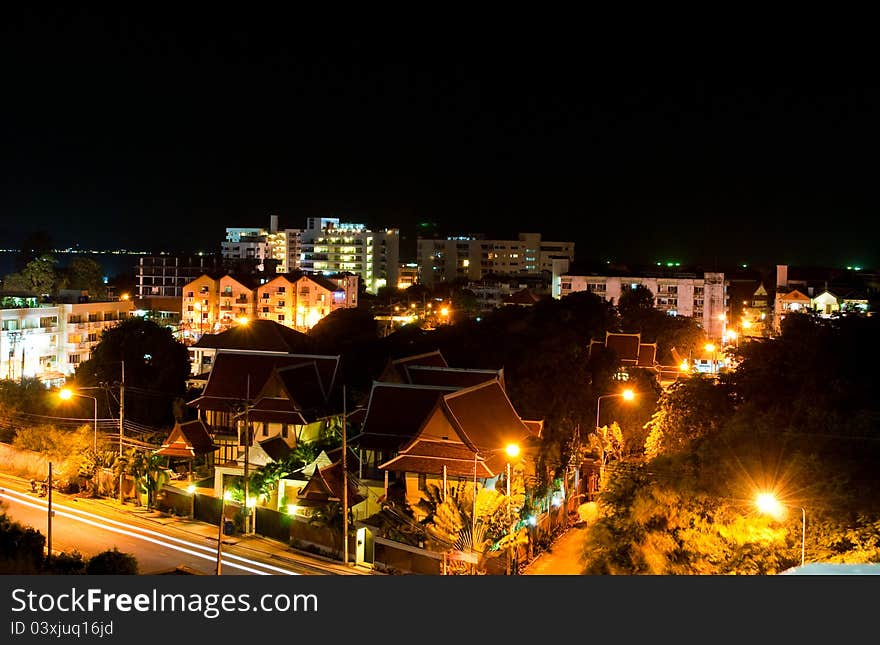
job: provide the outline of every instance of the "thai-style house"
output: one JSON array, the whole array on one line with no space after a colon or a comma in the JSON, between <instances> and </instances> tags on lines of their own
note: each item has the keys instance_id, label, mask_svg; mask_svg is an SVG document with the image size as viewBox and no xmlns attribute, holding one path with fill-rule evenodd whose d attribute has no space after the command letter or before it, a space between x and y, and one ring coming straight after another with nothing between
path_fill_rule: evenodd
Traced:
<instances>
[{"instance_id":1,"label":"thai-style house","mask_svg":"<svg viewBox=\"0 0 880 645\"><path fill-rule=\"evenodd\" d=\"M513 443L525 454L535 447L540 438L543 425L542 421L525 421L519 417L499 381L491 380L439 396L414 436L400 448L397 455L378 466L380 470L396 474L404 483L406 499L411 503L417 502L429 483L436 484L444 493L454 486L482 484L492 486L512 459L504 450ZM526 466L526 459L517 459L514 468L521 469Z\"/></svg>"},{"instance_id":2,"label":"thai-style house","mask_svg":"<svg viewBox=\"0 0 880 645\"><path fill-rule=\"evenodd\" d=\"M278 437L292 449L300 442L316 439L323 429L337 423L343 407L337 386L340 356L231 351L220 350L217 355L203 394L188 404L198 410L198 416L205 424L217 448L213 456L214 469L226 474L241 474L245 437L243 430L248 424L251 429L249 449L257 443ZM250 453L248 463L253 464Z\"/></svg>"}]
</instances>

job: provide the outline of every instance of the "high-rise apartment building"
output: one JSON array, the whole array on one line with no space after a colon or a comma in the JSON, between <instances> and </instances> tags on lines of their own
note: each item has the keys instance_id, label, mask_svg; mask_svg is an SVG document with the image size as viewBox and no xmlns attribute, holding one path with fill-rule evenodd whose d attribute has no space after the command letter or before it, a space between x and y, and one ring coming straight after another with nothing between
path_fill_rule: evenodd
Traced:
<instances>
[{"instance_id":1,"label":"high-rise apartment building","mask_svg":"<svg viewBox=\"0 0 880 645\"><path fill-rule=\"evenodd\" d=\"M301 270L309 272L323 274L352 273L358 275L365 285L366 290L375 293L381 286L397 286L399 263L399 233L398 229L370 230L363 224L343 223L337 218L308 218L306 227L301 236Z\"/></svg>"},{"instance_id":2,"label":"high-rise apartment building","mask_svg":"<svg viewBox=\"0 0 880 645\"><path fill-rule=\"evenodd\" d=\"M232 227L226 229L226 238L221 245L221 256L227 260L253 260L258 271L264 271L264 261L268 259L276 261L276 273L285 273L299 269L301 238L302 231L298 229L278 229L278 215L270 215L269 229Z\"/></svg>"},{"instance_id":3,"label":"high-rise apartment building","mask_svg":"<svg viewBox=\"0 0 880 645\"><path fill-rule=\"evenodd\" d=\"M539 233L520 233L517 240L487 240L479 236L456 236L443 239L419 239L417 243L417 259L421 282L429 286L439 282L446 282L461 278L472 280L480 280L488 274L511 275L537 275L543 273L552 274L553 260L560 259L574 260L574 243L543 241Z\"/></svg>"}]
</instances>

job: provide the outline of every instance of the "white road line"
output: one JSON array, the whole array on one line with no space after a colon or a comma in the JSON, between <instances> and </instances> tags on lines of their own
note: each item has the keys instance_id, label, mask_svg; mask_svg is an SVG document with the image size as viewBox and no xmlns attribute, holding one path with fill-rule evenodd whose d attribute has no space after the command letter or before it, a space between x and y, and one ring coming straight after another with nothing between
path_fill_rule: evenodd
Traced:
<instances>
[{"instance_id":1,"label":"white road line","mask_svg":"<svg viewBox=\"0 0 880 645\"><path fill-rule=\"evenodd\" d=\"M149 542L207 560L216 561L216 558L193 550L198 549L216 554L216 549L177 538L144 528L116 521L96 514L62 505L53 504L53 511L56 515L74 520L106 530ZM222 556L223 565L260 575L272 575L243 565L227 561L229 558L288 575L300 575L298 573L239 556L227 553ZM0 497L39 510L48 511L48 501L37 500L16 491L0 488ZM168 540L186 545L191 548L183 548L164 540ZM163 540L157 540L144 534L160 536ZM86 518L96 517L101 523ZM116 528L107 524L112 524L123 528Z\"/></svg>"}]
</instances>

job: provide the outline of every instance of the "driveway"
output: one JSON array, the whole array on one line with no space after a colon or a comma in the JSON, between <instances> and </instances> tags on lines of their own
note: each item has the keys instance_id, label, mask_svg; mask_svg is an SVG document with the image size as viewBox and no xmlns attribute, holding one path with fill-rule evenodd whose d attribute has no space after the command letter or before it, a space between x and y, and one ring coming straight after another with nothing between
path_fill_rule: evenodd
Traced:
<instances>
[{"instance_id":1,"label":"driveway","mask_svg":"<svg viewBox=\"0 0 880 645\"><path fill-rule=\"evenodd\" d=\"M579 524L571 527L555 540L549 549L541 554L522 570L522 575L581 575L583 566L582 561L582 552L585 539L586 524Z\"/></svg>"}]
</instances>

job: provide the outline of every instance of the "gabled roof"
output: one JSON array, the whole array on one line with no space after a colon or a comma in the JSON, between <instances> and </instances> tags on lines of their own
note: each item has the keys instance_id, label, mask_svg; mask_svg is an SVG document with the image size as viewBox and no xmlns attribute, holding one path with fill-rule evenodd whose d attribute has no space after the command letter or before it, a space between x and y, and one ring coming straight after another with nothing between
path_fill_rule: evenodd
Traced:
<instances>
[{"instance_id":1,"label":"gabled roof","mask_svg":"<svg viewBox=\"0 0 880 645\"><path fill-rule=\"evenodd\" d=\"M296 504L303 505L321 505L331 502L341 502L343 497L344 479L341 461L322 468L316 469L305 486L300 490ZM359 493L357 480L354 476L348 475L347 500L349 505L356 505L366 498Z\"/></svg>"},{"instance_id":2,"label":"gabled roof","mask_svg":"<svg viewBox=\"0 0 880 645\"><path fill-rule=\"evenodd\" d=\"M323 388L327 391L333 391L340 360L340 356L218 351L211 373L202 395L188 404L203 409L227 410L238 402L244 402L248 397L253 402L263 390L276 368L281 368L309 364L309 370L317 370Z\"/></svg>"},{"instance_id":3,"label":"gabled roof","mask_svg":"<svg viewBox=\"0 0 880 645\"><path fill-rule=\"evenodd\" d=\"M533 305L539 301L541 297L535 295L530 289L526 288L520 290L505 297L502 300L503 304L520 305L528 306L529 305Z\"/></svg>"},{"instance_id":4,"label":"gabled roof","mask_svg":"<svg viewBox=\"0 0 880 645\"><path fill-rule=\"evenodd\" d=\"M626 364L636 364L639 358L640 338L640 333L622 333L606 332L605 346L615 352L621 363Z\"/></svg>"},{"instance_id":5,"label":"gabled roof","mask_svg":"<svg viewBox=\"0 0 880 645\"><path fill-rule=\"evenodd\" d=\"M192 457L213 452L216 448L202 420L194 420L183 423L177 422L166 439L156 453L171 457Z\"/></svg>"},{"instance_id":6,"label":"gabled roof","mask_svg":"<svg viewBox=\"0 0 880 645\"><path fill-rule=\"evenodd\" d=\"M389 361L378 381L388 382L407 383L409 380L406 371L407 366L415 365L439 367L448 367L448 364L438 349L434 351L425 353L397 359Z\"/></svg>"},{"instance_id":7,"label":"gabled roof","mask_svg":"<svg viewBox=\"0 0 880 645\"><path fill-rule=\"evenodd\" d=\"M289 398L278 398L260 397L247 412L239 412L235 417L244 418L246 414L251 422L286 423L297 425L306 425L311 422L293 404Z\"/></svg>"},{"instance_id":8,"label":"gabled roof","mask_svg":"<svg viewBox=\"0 0 880 645\"><path fill-rule=\"evenodd\" d=\"M280 324L272 320L254 319L243 325L239 325L218 334L205 334L191 347L198 348L267 351L290 353L309 351L314 345L313 341L307 335Z\"/></svg>"},{"instance_id":9,"label":"gabled roof","mask_svg":"<svg viewBox=\"0 0 880 645\"><path fill-rule=\"evenodd\" d=\"M338 291L343 291L344 289L337 284L326 277L309 274L304 274L302 277L331 292Z\"/></svg>"},{"instance_id":10,"label":"gabled roof","mask_svg":"<svg viewBox=\"0 0 880 645\"><path fill-rule=\"evenodd\" d=\"M798 290L795 289L786 293L780 294L779 293L777 297L781 300L786 301L810 301L810 298Z\"/></svg>"},{"instance_id":11,"label":"gabled roof","mask_svg":"<svg viewBox=\"0 0 880 645\"><path fill-rule=\"evenodd\" d=\"M443 406L449 414L455 425L464 435L462 439L478 450L489 450L523 441L532 434L520 418L506 394L497 381L491 381L482 384L445 395L442 400Z\"/></svg>"},{"instance_id":12,"label":"gabled roof","mask_svg":"<svg viewBox=\"0 0 880 645\"><path fill-rule=\"evenodd\" d=\"M656 363L657 343L640 343L639 347L637 365L639 367L654 367Z\"/></svg>"},{"instance_id":13,"label":"gabled roof","mask_svg":"<svg viewBox=\"0 0 880 645\"><path fill-rule=\"evenodd\" d=\"M469 387L489 380L498 379L502 384L505 388L503 369L495 370L438 367L419 365L408 365L405 369L409 384L418 385L429 385L459 387Z\"/></svg>"},{"instance_id":14,"label":"gabled roof","mask_svg":"<svg viewBox=\"0 0 880 645\"><path fill-rule=\"evenodd\" d=\"M276 436L259 442L260 446L267 455L274 461L280 461L289 455L292 450L289 444L280 436Z\"/></svg>"},{"instance_id":15,"label":"gabled roof","mask_svg":"<svg viewBox=\"0 0 880 645\"><path fill-rule=\"evenodd\" d=\"M482 477L494 477L504 468L507 458L502 451L509 444L514 443L525 449L540 435L542 422L525 422L521 420L498 382L492 381L444 395L414 438L400 449L399 455L378 467L385 470L427 473L440 473L446 465L447 475L461 476L474 475ZM430 427L443 429L441 415L451 425L454 436L442 436Z\"/></svg>"},{"instance_id":16,"label":"gabled roof","mask_svg":"<svg viewBox=\"0 0 880 645\"><path fill-rule=\"evenodd\" d=\"M360 433L351 440L362 448L382 449L396 449L414 437L443 395L453 392L457 388L430 386L418 386L406 384L386 383L375 381L372 388L366 414Z\"/></svg>"}]
</instances>

